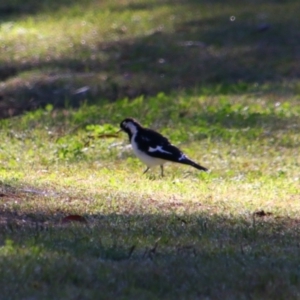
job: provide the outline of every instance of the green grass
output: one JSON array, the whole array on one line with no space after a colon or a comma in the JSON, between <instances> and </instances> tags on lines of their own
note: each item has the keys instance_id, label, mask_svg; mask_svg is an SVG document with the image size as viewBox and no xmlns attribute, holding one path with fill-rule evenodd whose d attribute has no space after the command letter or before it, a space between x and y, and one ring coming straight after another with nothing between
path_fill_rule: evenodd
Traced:
<instances>
[{"instance_id":1,"label":"green grass","mask_svg":"<svg viewBox=\"0 0 300 300\"><path fill-rule=\"evenodd\" d=\"M273 299L298 299L300 291L299 248L300 179L299 175L300 157L299 56L299 1L270 2L210 1L28 1L24 4L16 0L0 6L0 48L0 116L0 161L0 284L2 299ZM193 159L209 169L208 173L177 164L166 164L164 179L157 168L142 176L145 166L135 158L124 134L116 134L124 117L136 117L146 126L159 130ZM67 222L68 216L79 215L85 222ZM264 24L270 25L269 29L261 32L258 27ZM187 41L202 42L191 46Z\"/></svg>"},{"instance_id":2,"label":"green grass","mask_svg":"<svg viewBox=\"0 0 300 300\"><path fill-rule=\"evenodd\" d=\"M258 100L251 96L226 97L198 96L182 93L174 97L160 94L150 99L122 100L97 106L84 106L77 110L56 110L51 106L10 119L2 120L0 159L1 193L0 260L2 295L9 300L30 297L48 299L107 299L111 298L150 299L156 298L171 299L175 297L192 299L209 297L213 299L292 299L298 296L300 275L298 265L299 239L299 120L300 112L297 98L286 99L265 97ZM160 178L158 169L153 169L149 175L141 175L144 167L126 147L127 136L103 138L103 134L114 134L118 129L119 120L128 115L138 117L147 125L159 130L168 136L192 158L211 169L207 175L185 166L170 164L165 169L166 177ZM81 215L88 223L65 224L61 221L68 215Z\"/></svg>"},{"instance_id":3,"label":"green grass","mask_svg":"<svg viewBox=\"0 0 300 300\"><path fill-rule=\"evenodd\" d=\"M292 95L299 92L299 58L298 54L300 25L298 14L300 7L298 1L286 1L282 3L275 0L264 3L260 1L225 1L160 1L133 0L127 1L41 1L31 0L25 5L16 0L8 4L0 6L1 25L0 77L3 81L1 87L0 117L8 117L52 103L57 107L72 105L77 106L83 102L96 103L104 99L114 100L127 97L132 99L141 95L152 96L162 91L166 93L198 88L204 93L231 93L240 94L261 86L273 92L277 86L282 93ZM265 26L266 30L259 30Z\"/></svg>"}]
</instances>

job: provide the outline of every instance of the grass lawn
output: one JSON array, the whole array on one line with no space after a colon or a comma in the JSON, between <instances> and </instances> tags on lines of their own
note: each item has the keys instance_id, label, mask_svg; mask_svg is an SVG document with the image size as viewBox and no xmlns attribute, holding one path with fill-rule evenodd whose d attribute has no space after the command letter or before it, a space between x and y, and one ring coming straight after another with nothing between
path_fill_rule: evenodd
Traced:
<instances>
[{"instance_id":1,"label":"grass lawn","mask_svg":"<svg viewBox=\"0 0 300 300\"><path fill-rule=\"evenodd\" d=\"M278 299L300 299L300 217L300 167L299 34L298 1L270 1L265 4L253 0L249 6L242 1L173 1L33 1L15 1L1 5L0 98L0 284L2 299ZM187 166L168 164L165 168L165 177L161 179L159 167L142 176L145 166L134 157L125 134L116 134L121 120L128 116L138 118L144 125L160 131L192 158L211 171L204 173Z\"/></svg>"}]
</instances>

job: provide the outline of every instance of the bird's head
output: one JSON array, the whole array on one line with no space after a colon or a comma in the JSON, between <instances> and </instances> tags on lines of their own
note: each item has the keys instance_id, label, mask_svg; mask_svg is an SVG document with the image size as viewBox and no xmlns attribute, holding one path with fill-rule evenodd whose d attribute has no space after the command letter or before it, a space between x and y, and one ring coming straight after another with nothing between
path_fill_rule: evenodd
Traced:
<instances>
[{"instance_id":1,"label":"bird's head","mask_svg":"<svg viewBox=\"0 0 300 300\"><path fill-rule=\"evenodd\" d=\"M138 130L138 129L142 127L139 123L139 122L132 118L125 118L120 124L121 131L122 131L126 132L129 136L131 139L131 136L135 134Z\"/></svg>"}]
</instances>

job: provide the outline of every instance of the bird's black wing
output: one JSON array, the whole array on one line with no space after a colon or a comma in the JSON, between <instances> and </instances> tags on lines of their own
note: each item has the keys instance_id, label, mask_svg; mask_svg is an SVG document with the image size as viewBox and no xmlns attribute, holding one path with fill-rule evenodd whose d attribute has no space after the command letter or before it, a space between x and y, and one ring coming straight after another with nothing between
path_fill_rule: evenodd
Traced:
<instances>
[{"instance_id":1,"label":"bird's black wing","mask_svg":"<svg viewBox=\"0 0 300 300\"><path fill-rule=\"evenodd\" d=\"M157 158L163 159L169 161L175 162L192 166L199 170L206 171L208 169L196 163L190 159L179 149L170 143L168 139L163 136L159 133L150 129L144 129L140 134L136 135L135 140L138 145L140 149L150 156Z\"/></svg>"},{"instance_id":2,"label":"bird's black wing","mask_svg":"<svg viewBox=\"0 0 300 300\"><path fill-rule=\"evenodd\" d=\"M168 139L159 133L150 129L144 129L140 134L136 136L136 141L138 144L140 149L145 152L150 156L167 160L175 162L179 162L186 157L179 149L171 144Z\"/></svg>"}]
</instances>

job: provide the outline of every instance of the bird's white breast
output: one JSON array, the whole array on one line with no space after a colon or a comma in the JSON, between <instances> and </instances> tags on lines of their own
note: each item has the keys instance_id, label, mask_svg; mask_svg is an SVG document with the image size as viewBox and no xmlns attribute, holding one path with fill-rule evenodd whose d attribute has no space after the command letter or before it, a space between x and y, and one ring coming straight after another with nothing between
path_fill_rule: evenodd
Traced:
<instances>
[{"instance_id":1,"label":"bird's white breast","mask_svg":"<svg viewBox=\"0 0 300 300\"><path fill-rule=\"evenodd\" d=\"M136 136L136 134L135 133L132 137L131 142L133 150L136 156L144 163L149 167L160 165L163 165L166 161L162 159L153 157L144 152L139 149L137 144L135 140Z\"/></svg>"}]
</instances>

